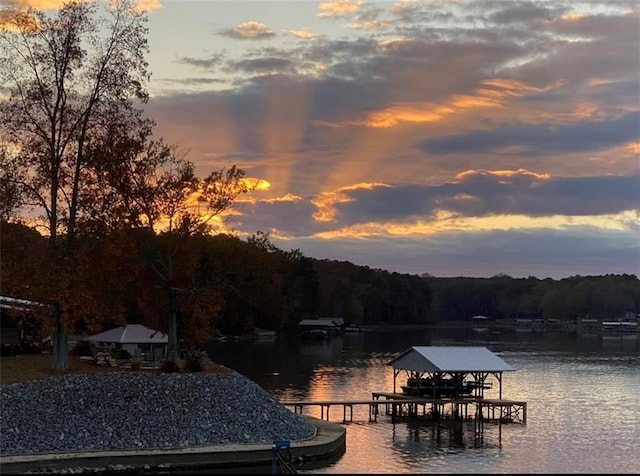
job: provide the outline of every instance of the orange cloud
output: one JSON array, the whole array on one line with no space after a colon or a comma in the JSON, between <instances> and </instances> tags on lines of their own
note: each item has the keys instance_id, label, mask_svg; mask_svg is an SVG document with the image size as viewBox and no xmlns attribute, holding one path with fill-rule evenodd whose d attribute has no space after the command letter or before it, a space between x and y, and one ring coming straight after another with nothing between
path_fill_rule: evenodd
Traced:
<instances>
[{"instance_id":1,"label":"orange cloud","mask_svg":"<svg viewBox=\"0 0 640 476\"><path fill-rule=\"evenodd\" d=\"M234 34L238 37L244 38L251 39L259 38L269 36L274 36L274 32L267 27L264 23L254 21L251 21L240 24L232 30Z\"/></svg>"},{"instance_id":2,"label":"orange cloud","mask_svg":"<svg viewBox=\"0 0 640 476\"><path fill-rule=\"evenodd\" d=\"M300 201L304 199L302 197L288 193L283 196L269 199L262 200L260 201L268 203L289 202Z\"/></svg>"},{"instance_id":3,"label":"orange cloud","mask_svg":"<svg viewBox=\"0 0 640 476\"><path fill-rule=\"evenodd\" d=\"M317 211L313 214L313 218L319 222L328 222L334 220L336 211L334 206L339 203L347 203L353 200L344 193L345 191L363 189L372 189L378 187L388 187L388 185L381 183L358 183L353 185L342 187L332 192L324 192L311 202L317 207Z\"/></svg>"},{"instance_id":4,"label":"orange cloud","mask_svg":"<svg viewBox=\"0 0 640 476\"><path fill-rule=\"evenodd\" d=\"M137 9L141 11L149 11L158 9L163 8L163 7L159 0L138 0L138 2Z\"/></svg>"},{"instance_id":5,"label":"orange cloud","mask_svg":"<svg viewBox=\"0 0 640 476\"><path fill-rule=\"evenodd\" d=\"M605 230L617 230L622 231L636 226L639 221L638 213L634 211L627 211L615 214L596 216L572 216L556 215L541 217L532 217L524 215L495 215L480 217L464 217L446 210L436 212L432 220L410 220L403 222L368 222L315 234L313 237L327 240L343 238L364 239L375 237L398 237L422 239L427 236L432 236L439 233L518 230L555 229L560 230L575 227L589 226Z\"/></svg>"},{"instance_id":6,"label":"orange cloud","mask_svg":"<svg viewBox=\"0 0 640 476\"><path fill-rule=\"evenodd\" d=\"M542 88L532 86L520 81L495 78L482 81L482 86L474 91L475 95L452 95L447 102L440 104L424 102L418 103L397 103L381 110L370 113L363 120L349 121L348 124L375 128L387 128L402 123L412 122L417 123L424 123L440 121L446 116L463 110L487 108L503 108L506 104L506 98L522 96L531 93L543 92L558 87L563 84L560 80ZM378 48L389 49L409 40L390 40L380 44Z\"/></svg>"},{"instance_id":7,"label":"orange cloud","mask_svg":"<svg viewBox=\"0 0 640 476\"><path fill-rule=\"evenodd\" d=\"M23 32L34 32L39 30L39 25L37 19L25 11L14 8L11 8L0 11L0 31Z\"/></svg>"},{"instance_id":8,"label":"orange cloud","mask_svg":"<svg viewBox=\"0 0 640 476\"><path fill-rule=\"evenodd\" d=\"M627 144L626 143L625 147L628 151L634 154L640 154L640 142L632 142Z\"/></svg>"},{"instance_id":9,"label":"orange cloud","mask_svg":"<svg viewBox=\"0 0 640 476\"><path fill-rule=\"evenodd\" d=\"M319 17L340 17L358 12L362 8L363 2L359 1L341 0L343 1L326 2L319 5L319 11L317 15Z\"/></svg>"},{"instance_id":10,"label":"orange cloud","mask_svg":"<svg viewBox=\"0 0 640 476\"><path fill-rule=\"evenodd\" d=\"M304 29L300 29L298 30L287 30L287 32L299 39L313 39L317 37L318 36Z\"/></svg>"},{"instance_id":11,"label":"orange cloud","mask_svg":"<svg viewBox=\"0 0 640 476\"><path fill-rule=\"evenodd\" d=\"M547 180L551 178L549 174L541 174L529 171L525 169L511 170L491 170L477 169L475 170L469 170L459 173L455 177L456 180L462 180L475 175L485 175L501 177L509 177L525 175L534 177L540 180Z\"/></svg>"},{"instance_id":12,"label":"orange cloud","mask_svg":"<svg viewBox=\"0 0 640 476\"><path fill-rule=\"evenodd\" d=\"M370 22L352 23L348 24L345 26L352 29L367 30L382 29L386 29L390 27L390 23L383 21L368 21Z\"/></svg>"}]
</instances>

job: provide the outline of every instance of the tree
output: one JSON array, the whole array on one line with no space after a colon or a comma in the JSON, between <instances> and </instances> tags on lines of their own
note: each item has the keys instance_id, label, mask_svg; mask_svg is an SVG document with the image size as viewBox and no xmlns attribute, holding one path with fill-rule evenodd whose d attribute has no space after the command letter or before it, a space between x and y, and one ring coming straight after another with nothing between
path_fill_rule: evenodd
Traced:
<instances>
[{"instance_id":1,"label":"tree","mask_svg":"<svg viewBox=\"0 0 640 476\"><path fill-rule=\"evenodd\" d=\"M131 0L113 0L106 4L71 0L53 13L30 8L20 11L10 7L2 11L0 29L0 82L10 93L0 104L0 140L6 145L4 152L16 170L23 170L23 174L6 177L2 187L15 187L15 195L27 212L42 219L47 229L51 260L50 289L41 293L48 295L55 309L53 341L53 369L67 370L66 333L83 308L71 304L70 299L75 274L73 269L75 240L83 221L94 214L92 208L99 205L100 201L91 199L90 188L95 172L89 151L94 150L111 123L128 124L138 129L142 121L139 105L147 101L145 86L149 78L145 56L148 51L147 41L146 14ZM19 204L11 203L12 210Z\"/></svg>"},{"instance_id":2,"label":"tree","mask_svg":"<svg viewBox=\"0 0 640 476\"><path fill-rule=\"evenodd\" d=\"M193 248L193 238L204 236L216 230L217 225L226 222L230 216L225 213L232 208L238 196L249 191L254 187L245 179L245 172L235 166L214 171L202 179L195 176L193 163L176 158L167 164L160 174L150 174L145 177L138 177L141 187L149 192L146 196L150 199L141 210L143 215L137 222L144 222L152 232L146 247L147 259L165 295L168 308L168 343L167 356L171 361L179 355L178 323L180 313L178 296L188 295L193 308L212 311L215 307L203 292L207 288L211 290L220 282L219 278L203 272L202 260L206 260L207 247ZM203 298L196 306L194 300L197 295Z\"/></svg>"}]
</instances>

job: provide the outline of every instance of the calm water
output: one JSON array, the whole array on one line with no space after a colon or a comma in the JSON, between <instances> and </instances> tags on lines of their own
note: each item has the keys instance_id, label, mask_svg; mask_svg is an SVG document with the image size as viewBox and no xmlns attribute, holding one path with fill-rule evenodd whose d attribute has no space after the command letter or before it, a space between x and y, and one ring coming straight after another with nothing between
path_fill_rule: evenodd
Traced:
<instances>
[{"instance_id":1,"label":"calm water","mask_svg":"<svg viewBox=\"0 0 640 476\"><path fill-rule=\"evenodd\" d=\"M387 361L412 345L484 345L516 368L516 372L504 373L503 398L527 401L527 424L485 424L483 439L476 444L473 423L392 422L388 416L380 415L377 422L368 422L368 406L354 407L354 422L347 423L346 453L338 460L320 468L298 468L302 473L640 473L640 339L638 335L612 338L520 333L493 334L462 329L456 330L375 332L345 335L325 341L308 342L284 339L215 343L210 350L213 359L249 377L279 399L301 399L318 400L371 398L371 391L393 391L393 372ZM331 408L331 420L342 424L342 407ZM305 414L320 417L319 409L305 408ZM496 396L490 392L484 394L488 398Z\"/></svg>"}]
</instances>

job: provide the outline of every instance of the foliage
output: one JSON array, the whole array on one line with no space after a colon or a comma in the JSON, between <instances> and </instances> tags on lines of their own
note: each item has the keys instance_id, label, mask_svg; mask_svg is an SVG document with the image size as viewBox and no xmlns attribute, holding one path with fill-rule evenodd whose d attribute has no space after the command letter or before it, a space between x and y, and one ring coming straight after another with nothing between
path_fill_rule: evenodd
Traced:
<instances>
[{"instance_id":1,"label":"foliage","mask_svg":"<svg viewBox=\"0 0 640 476\"><path fill-rule=\"evenodd\" d=\"M160 368L161 372L166 373L178 373L182 371L180 364L177 359L173 358L169 358L164 360L161 364Z\"/></svg>"},{"instance_id":2,"label":"foliage","mask_svg":"<svg viewBox=\"0 0 640 476\"><path fill-rule=\"evenodd\" d=\"M46 228L49 241L48 275L33 293L46 296L53 308L53 367L59 371L68 368L66 337L75 320L91 307L76 287L80 282L76 268L81 260L76 255L76 238L101 205L92 186L96 170L91 151L113 131L111 124L118 124L121 130L146 128L137 105L147 100L145 85L149 77L144 56L147 52L145 15L132 0L116 0L108 3L104 11L99 10L99 2L68 2L52 13L31 8L22 11L11 7L3 12L0 28L0 79L9 94L0 101L0 140L3 144L2 160L10 165L0 178L1 192L12 198L3 204L3 215L8 218L19 208L40 218Z\"/></svg>"},{"instance_id":3,"label":"foliage","mask_svg":"<svg viewBox=\"0 0 640 476\"><path fill-rule=\"evenodd\" d=\"M185 366L185 370L189 372L202 372L204 369L206 364L209 360L207 353L204 351L192 348L186 350L184 356Z\"/></svg>"}]
</instances>

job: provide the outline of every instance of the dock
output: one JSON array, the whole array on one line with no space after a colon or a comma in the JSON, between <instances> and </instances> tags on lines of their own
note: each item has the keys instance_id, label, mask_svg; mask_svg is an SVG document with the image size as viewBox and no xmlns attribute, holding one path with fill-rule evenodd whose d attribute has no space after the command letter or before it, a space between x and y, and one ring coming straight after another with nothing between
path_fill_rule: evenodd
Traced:
<instances>
[{"instance_id":1,"label":"dock","mask_svg":"<svg viewBox=\"0 0 640 476\"><path fill-rule=\"evenodd\" d=\"M353 406L368 406L369 422L377 422L380 406L384 407L384 414L392 416L392 420L404 417L427 418L436 420L441 418L462 419L477 419L489 422L505 422L526 423L527 413L527 402L501 399L487 399L474 397L456 398L434 398L416 397L398 393L382 392L372 392L372 399L348 400L333 400L315 401L309 400L279 401L282 405L294 408L295 413L302 414L305 407L320 407L321 419L329 421L331 407L342 407L343 417L343 423L353 422Z\"/></svg>"}]
</instances>

